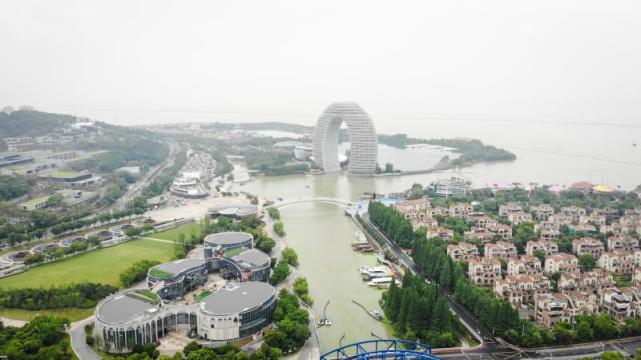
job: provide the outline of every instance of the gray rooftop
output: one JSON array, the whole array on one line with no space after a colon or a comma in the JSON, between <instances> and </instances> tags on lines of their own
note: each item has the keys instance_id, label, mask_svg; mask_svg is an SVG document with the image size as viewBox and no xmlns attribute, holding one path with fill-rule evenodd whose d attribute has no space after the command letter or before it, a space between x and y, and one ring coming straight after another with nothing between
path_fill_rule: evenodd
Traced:
<instances>
[{"instance_id":1,"label":"gray rooftop","mask_svg":"<svg viewBox=\"0 0 641 360\"><path fill-rule=\"evenodd\" d=\"M158 265L153 268L155 268L173 275L177 274L184 270L191 268L200 266L206 263L204 259L180 259L174 261Z\"/></svg>"},{"instance_id":2,"label":"gray rooftop","mask_svg":"<svg viewBox=\"0 0 641 360\"><path fill-rule=\"evenodd\" d=\"M149 310L156 309L157 306L148 302L123 294L118 294L101 305L98 310L98 315L102 321L112 324L126 323L138 317L143 316L150 315Z\"/></svg>"},{"instance_id":3,"label":"gray rooftop","mask_svg":"<svg viewBox=\"0 0 641 360\"><path fill-rule=\"evenodd\" d=\"M250 249L236 255L231 258L234 260L240 262L248 263L252 265L257 266L263 265L271 261L270 257L261 251L254 249Z\"/></svg>"},{"instance_id":4,"label":"gray rooftop","mask_svg":"<svg viewBox=\"0 0 641 360\"><path fill-rule=\"evenodd\" d=\"M275 295L276 289L267 283L251 281L250 282L236 283L232 284L228 287L223 288L203 300L201 305L207 312L218 315L222 315L239 313L259 306L266 302L270 297Z\"/></svg>"},{"instance_id":5,"label":"gray rooftop","mask_svg":"<svg viewBox=\"0 0 641 360\"><path fill-rule=\"evenodd\" d=\"M209 235L205 238L205 242L211 245L227 245L239 243L244 242L248 240L252 240L253 236L251 234L244 232L224 232L220 233Z\"/></svg>"}]
</instances>

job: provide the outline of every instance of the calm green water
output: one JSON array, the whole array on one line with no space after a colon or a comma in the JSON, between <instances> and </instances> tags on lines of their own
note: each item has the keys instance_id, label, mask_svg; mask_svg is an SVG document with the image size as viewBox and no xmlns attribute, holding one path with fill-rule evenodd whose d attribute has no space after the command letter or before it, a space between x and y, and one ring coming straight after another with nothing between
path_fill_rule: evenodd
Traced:
<instances>
[{"instance_id":1,"label":"calm green water","mask_svg":"<svg viewBox=\"0 0 641 360\"><path fill-rule=\"evenodd\" d=\"M330 300L326 315L333 321L333 326L319 328L322 352L338 346L340 338L344 335L343 344L373 338L372 333L383 338L391 337L382 323L375 320L362 309L351 301L356 300L369 310L381 310L378 302L382 291L370 287L361 278L357 271L358 267L376 265L376 256L360 254L352 251L351 247L357 227L344 214L343 209L335 205L320 203L302 203L282 208L281 213L287 235L287 243L296 250L299 256L301 273L308 278L311 295L315 302L314 308L318 317L322 317L324 305ZM238 188L275 200L279 197L286 199L315 196L332 197L355 200L359 198L364 191L391 191L395 188L400 191L405 186L400 177L392 178L351 177L338 174L315 176L304 176L264 177Z\"/></svg>"},{"instance_id":2,"label":"calm green water","mask_svg":"<svg viewBox=\"0 0 641 360\"><path fill-rule=\"evenodd\" d=\"M286 227L288 244L297 251L301 263L300 270L308 280L310 285L310 294L314 300L314 309L318 317L322 316L324 307L329 300L326 315L334 325L318 328L322 352L337 347L340 338L344 335L343 344L372 337L371 332L385 339L388 335L384 325L370 317L364 310L351 301L356 300L369 310L380 310L378 303L382 291L370 287L361 278L357 271L358 267L376 265L376 256L360 254L352 251L350 244L354 238L354 234L357 229L343 214L343 210L335 205L318 203L305 203L283 208L281 214Z\"/></svg>"}]
</instances>

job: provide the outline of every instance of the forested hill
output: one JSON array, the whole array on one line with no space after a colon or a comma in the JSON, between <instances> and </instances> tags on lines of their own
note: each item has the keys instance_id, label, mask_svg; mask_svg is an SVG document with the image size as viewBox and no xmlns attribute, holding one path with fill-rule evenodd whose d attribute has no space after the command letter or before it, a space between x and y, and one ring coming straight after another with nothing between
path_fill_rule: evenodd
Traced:
<instances>
[{"instance_id":1,"label":"forested hill","mask_svg":"<svg viewBox=\"0 0 641 360\"><path fill-rule=\"evenodd\" d=\"M242 123L226 123L215 122L211 123L201 124L201 127L207 129L225 131L237 129L249 131L255 131L272 130L288 132L300 134L313 132L313 127L309 126L294 124L279 122Z\"/></svg>"},{"instance_id":2,"label":"forested hill","mask_svg":"<svg viewBox=\"0 0 641 360\"><path fill-rule=\"evenodd\" d=\"M73 165L76 170L91 170L103 173L109 173L118 168L128 165L140 165L145 168L157 165L169 155L169 146L156 134L147 130L114 125L96 121L91 126L83 126L83 131L96 134L91 140L81 139L71 144L57 145L57 150L70 149L77 150L96 151L107 150L107 152ZM72 129L72 125L81 119L75 116L59 114L30 110L19 110L8 113L0 111L0 152L6 150L6 145L2 139L8 137L31 137L60 135L67 131Z\"/></svg>"},{"instance_id":3,"label":"forested hill","mask_svg":"<svg viewBox=\"0 0 641 360\"><path fill-rule=\"evenodd\" d=\"M18 137L39 136L48 135L56 129L66 127L76 122L76 116L49 113L37 111L25 110L18 110L10 113L0 112L0 138L11 137Z\"/></svg>"}]
</instances>

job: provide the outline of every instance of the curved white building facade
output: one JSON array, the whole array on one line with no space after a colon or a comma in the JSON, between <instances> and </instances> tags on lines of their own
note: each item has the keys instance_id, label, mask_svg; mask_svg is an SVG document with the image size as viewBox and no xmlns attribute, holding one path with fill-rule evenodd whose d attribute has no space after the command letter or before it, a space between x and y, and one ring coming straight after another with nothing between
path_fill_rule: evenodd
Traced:
<instances>
[{"instance_id":1,"label":"curved white building facade","mask_svg":"<svg viewBox=\"0 0 641 360\"><path fill-rule=\"evenodd\" d=\"M321 115L314 130L314 147L313 151L315 163L327 172L341 171L338 159L338 139L340 127L343 121L346 123L350 140L349 174L372 175L375 171L377 160L377 152L378 146L377 135L372 121L368 114L357 104L353 102L336 102L329 105Z\"/></svg>"}]
</instances>

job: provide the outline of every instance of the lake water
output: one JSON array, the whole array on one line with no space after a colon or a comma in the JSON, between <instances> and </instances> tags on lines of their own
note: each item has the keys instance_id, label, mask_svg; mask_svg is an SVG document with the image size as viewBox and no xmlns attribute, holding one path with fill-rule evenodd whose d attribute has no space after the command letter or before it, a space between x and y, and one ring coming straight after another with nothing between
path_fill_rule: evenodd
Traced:
<instances>
[{"instance_id":1,"label":"lake water","mask_svg":"<svg viewBox=\"0 0 641 360\"><path fill-rule=\"evenodd\" d=\"M634 123L621 123L614 118L591 122L583 121L525 121L517 118L500 120L490 118L418 117L413 118L370 113L378 132L385 134L405 133L412 137L429 138L446 138L461 137L476 138L488 143L515 152L518 160L509 163L483 164L467 168L454 173L471 181L478 187L490 181L554 184L569 185L577 181L585 180L595 183L602 183L615 188L632 189L641 183L641 120ZM67 109L57 109L64 112L90 117L99 120L128 125L145 123L194 122L223 121L232 122L251 122L278 121L313 126L318 118L322 109L305 114L292 115L286 114L249 114L134 112L86 111ZM409 170L417 164L413 162L401 164L402 156L397 167ZM431 177L416 178L424 183ZM449 172L441 176L450 176Z\"/></svg>"}]
</instances>

